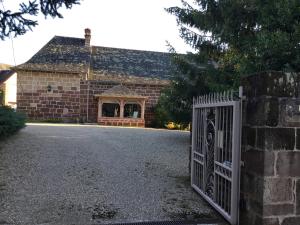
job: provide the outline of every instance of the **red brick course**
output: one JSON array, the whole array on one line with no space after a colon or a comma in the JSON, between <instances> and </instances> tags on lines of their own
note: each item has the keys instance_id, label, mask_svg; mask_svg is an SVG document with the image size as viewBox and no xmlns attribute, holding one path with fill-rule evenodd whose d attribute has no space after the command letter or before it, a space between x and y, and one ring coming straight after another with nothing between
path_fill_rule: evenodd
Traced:
<instances>
[{"instance_id":1,"label":"red brick course","mask_svg":"<svg viewBox=\"0 0 300 225\"><path fill-rule=\"evenodd\" d=\"M99 94L121 83L96 80L83 80L81 75L34 72L26 72L18 71L18 87L17 94L18 110L26 113L29 119L37 120L56 119L60 119L66 122L79 121L98 122L98 99L94 96ZM113 123L110 125L132 126L150 126L154 118L154 108L158 101L161 91L165 86L154 84L129 84L122 84L140 95L147 97L145 109L145 117L143 122L125 121L127 122L117 121L103 121L100 123L106 123L105 125L109 125L108 123ZM47 90L47 85L51 85L52 89L49 93Z\"/></svg>"},{"instance_id":2,"label":"red brick course","mask_svg":"<svg viewBox=\"0 0 300 225\"><path fill-rule=\"evenodd\" d=\"M76 91L72 92L73 93L68 92L60 91L61 96L51 97L50 93L48 98L42 95L44 93L48 93L45 91L39 90L38 93L23 93L25 94L18 93L17 96L18 107L18 111L25 112L29 119L37 120L54 119L61 119L65 121L77 121L80 116L80 107L79 98L80 92Z\"/></svg>"},{"instance_id":3,"label":"red brick course","mask_svg":"<svg viewBox=\"0 0 300 225\"><path fill-rule=\"evenodd\" d=\"M141 119L137 119L123 118L117 118L101 117L103 118L99 118L97 122L101 125L110 126L122 126L139 127L145 127L145 120Z\"/></svg>"}]
</instances>

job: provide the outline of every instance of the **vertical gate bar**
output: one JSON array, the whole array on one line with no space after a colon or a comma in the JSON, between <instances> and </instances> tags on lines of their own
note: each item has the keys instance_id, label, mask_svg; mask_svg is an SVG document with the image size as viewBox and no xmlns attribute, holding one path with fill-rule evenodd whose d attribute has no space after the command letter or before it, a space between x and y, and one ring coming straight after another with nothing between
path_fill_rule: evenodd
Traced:
<instances>
[{"instance_id":1,"label":"vertical gate bar","mask_svg":"<svg viewBox=\"0 0 300 225\"><path fill-rule=\"evenodd\" d=\"M203 170L204 175L203 180L203 190L205 190L206 184L206 176L205 178L207 163L205 159L206 159L207 151L206 139L207 137L207 113L208 109L206 108L204 108L203 111L204 111L203 116L203 126L204 124L203 128L204 126L203 135L203 153L204 157Z\"/></svg>"},{"instance_id":2,"label":"vertical gate bar","mask_svg":"<svg viewBox=\"0 0 300 225\"><path fill-rule=\"evenodd\" d=\"M221 195L220 182L220 177L218 174L218 203L217 201L218 205L220 205L221 199Z\"/></svg>"},{"instance_id":3,"label":"vertical gate bar","mask_svg":"<svg viewBox=\"0 0 300 225\"><path fill-rule=\"evenodd\" d=\"M205 152L204 154L205 148L205 130L204 132L205 124L205 109L203 108L201 112L201 119L202 123L201 132L201 140L202 138L201 145L201 152L204 157Z\"/></svg>"},{"instance_id":4,"label":"vertical gate bar","mask_svg":"<svg viewBox=\"0 0 300 225\"><path fill-rule=\"evenodd\" d=\"M193 185L194 177L194 159L195 143L195 139L196 133L195 135L197 125L195 115L196 114L195 111L196 110L195 105L193 105L192 122L192 142L191 159L191 185Z\"/></svg>"},{"instance_id":5,"label":"vertical gate bar","mask_svg":"<svg viewBox=\"0 0 300 225\"><path fill-rule=\"evenodd\" d=\"M239 194L240 193L239 186L239 180L240 160L240 143L241 121L241 115L240 117L241 109L241 101L236 101L234 102L233 111L233 136L232 140L233 144L233 149L232 156L233 154L232 171L232 177L231 206L232 212L231 210L232 223L234 224L238 224L238 220L239 214L238 210Z\"/></svg>"},{"instance_id":6,"label":"vertical gate bar","mask_svg":"<svg viewBox=\"0 0 300 225\"><path fill-rule=\"evenodd\" d=\"M200 139L199 145L200 153L203 154L203 127L202 129L203 125L203 109L202 107L200 111L199 109L199 124L200 122L199 131L199 141Z\"/></svg>"},{"instance_id":7,"label":"vertical gate bar","mask_svg":"<svg viewBox=\"0 0 300 225\"><path fill-rule=\"evenodd\" d=\"M223 159L222 163L224 163L226 160L226 156L227 140L227 122L226 118L227 114L227 107L224 107L224 146Z\"/></svg>"},{"instance_id":8,"label":"vertical gate bar","mask_svg":"<svg viewBox=\"0 0 300 225\"><path fill-rule=\"evenodd\" d=\"M229 142L230 142L228 139L228 128L229 122L228 124L229 120L228 122L228 116L229 112L228 111L230 107L227 106L226 109L226 118L225 116L226 120L226 140L225 155L225 161L227 161L227 154L229 146Z\"/></svg>"},{"instance_id":9,"label":"vertical gate bar","mask_svg":"<svg viewBox=\"0 0 300 225\"><path fill-rule=\"evenodd\" d=\"M232 149L233 143L232 144L233 130L233 118L234 120L233 115L233 107L230 107L230 147L229 145L230 149L230 153L229 158L232 166L233 158L232 160L232 155L233 147Z\"/></svg>"},{"instance_id":10,"label":"vertical gate bar","mask_svg":"<svg viewBox=\"0 0 300 225\"><path fill-rule=\"evenodd\" d=\"M225 160L226 148L227 142L226 137L227 133L226 135L226 124L227 126L226 121L226 115L227 109L228 108L224 107L224 146L223 150L222 163L223 164L226 159Z\"/></svg>"},{"instance_id":11,"label":"vertical gate bar","mask_svg":"<svg viewBox=\"0 0 300 225\"><path fill-rule=\"evenodd\" d=\"M223 205L224 201L224 197L223 184L223 177L220 176L220 180L221 180L220 184L221 192L221 200L220 205L222 209L224 208Z\"/></svg>"},{"instance_id":12,"label":"vertical gate bar","mask_svg":"<svg viewBox=\"0 0 300 225\"><path fill-rule=\"evenodd\" d=\"M194 110L195 112L193 114L193 119L195 116L195 121L192 122L195 124L195 127L196 125L195 129L193 127L193 132L192 132L193 134L195 130L195 135L194 134L195 139L194 142L195 140L195 145L194 152L197 152L198 146L198 126L199 124L197 116L198 118L198 110L200 109L196 108Z\"/></svg>"},{"instance_id":13,"label":"vertical gate bar","mask_svg":"<svg viewBox=\"0 0 300 225\"><path fill-rule=\"evenodd\" d=\"M199 127L199 108L198 108L196 109L195 110L195 127L196 125L195 130L195 147L194 151L196 152L200 151L198 150L199 148L199 131L198 133ZM199 171L198 171L199 169L198 162L194 161L195 165L194 182L195 185L198 186L199 180L198 182L199 178ZM197 102L199 102L199 96L197 99ZM195 155L194 156L195 158Z\"/></svg>"},{"instance_id":14,"label":"vertical gate bar","mask_svg":"<svg viewBox=\"0 0 300 225\"><path fill-rule=\"evenodd\" d=\"M227 161L230 161L231 163L231 160L229 156L230 155L231 147L230 149L231 145L230 147L231 143L231 138L230 140L231 134L231 123L230 125L231 119L231 107L228 107L228 117L227 115L228 127L227 131L228 133L228 148L226 153L226 157Z\"/></svg>"},{"instance_id":15,"label":"vertical gate bar","mask_svg":"<svg viewBox=\"0 0 300 225\"><path fill-rule=\"evenodd\" d=\"M223 118L224 124L224 135L223 133L224 137L224 146L222 154L223 154L222 157L222 163L224 163L225 159L226 145L227 144L226 139L226 110L227 112L226 107L224 107L224 120Z\"/></svg>"},{"instance_id":16,"label":"vertical gate bar","mask_svg":"<svg viewBox=\"0 0 300 225\"><path fill-rule=\"evenodd\" d=\"M231 135L230 137L232 141L233 134L233 105L231 108L230 106L231 112L230 116L231 114L230 121L231 119L230 123L230 127ZM232 159L232 155L233 147L232 142L231 140L230 143L230 150L231 148L230 153L230 159L232 165L233 157Z\"/></svg>"},{"instance_id":17,"label":"vertical gate bar","mask_svg":"<svg viewBox=\"0 0 300 225\"><path fill-rule=\"evenodd\" d=\"M199 109L198 120L199 134L198 139L199 137L199 144L198 149L199 147L199 153L203 154L202 153L202 130L201 130L203 125L202 116L202 109L203 108ZM200 163L198 168L199 170L199 178L198 178L199 180L198 185L201 190L202 190L203 186L202 187L203 177L202 166Z\"/></svg>"},{"instance_id":18,"label":"vertical gate bar","mask_svg":"<svg viewBox=\"0 0 300 225\"><path fill-rule=\"evenodd\" d=\"M224 145L225 138L224 140L224 133L225 135L224 128L224 107L222 107L222 130L223 140L223 144L221 150L221 159L220 163L224 162L223 161L223 157Z\"/></svg>"},{"instance_id":19,"label":"vertical gate bar","mask_svg":"<svg viewBox=\"0 0 300 225\"><path fill-rule=\"evenodd\" d=\"M218 205L220 201L220 187L219 182L220 184L220 179L218 175L216 173L215 175L217 178L217 184L216 182L217 190L216 188L217 192L217 197L216 201ZM220 130L221 119L221 115L220 110L221 112L221 107L218 107L217 110L218 117L216 127L217 132L221 131ZM220 160L220 150L221 142L220 138L222 137L218 137L217 150L217 156L216 161L219 162Z\"/></svg>"},{"instance_id":20,"label":"vertical gate bar","mask_svg":"<svg viewBox=\"0 0 300 225\"><path fill-rule=\"evenodd\" d=\"M201 125L201 121L200 117L201 113L201 109L197 109L197 151L200 152L201 150L200 146L201 142L200 144L201 140L200 131Z\"/></svg>"},{"instance_id":21,"label":"vertical gate bar","mask_svg":"<svg viewBox=\"0 0 300 225\"><path fill-rule=\"evenodd\" d=\"M201 111L201 125L202 123L201 132L201 153L203 157L203 159L201 167L202 176L201 185L203 191L204 189L204 181L205 177L204 164L205 158L204 149L205 145L204 132L204 128L205 124L204 119L204 108L202 108Z\"/></svg>"},{"instance_id":22,"label":"vertical gate bar","mask_svg":"<svg viewBox=\"0 0 300 225\"><path fill-rule=\"evenodd\" d=\"M201 153L201 138L200 134L201 120L200 115L201 117L201 108L199 108L197 112L197 141L198 139L197 148L197 152ZM200 183L201 185L201 166L197 161L197 176L196 178L197 182L196 186L200 188L201 187Z\"/></svg>"},{"instance_id":23,"label":"vertical gate bar","mask_svg":"<svg viewBox=\"0 0 300 225\"><path fill-rule=\"evenodd\" d=\"M231 112L231 107L228 107L228 112L229 110L228 115L228 139L229 143L228 145L227 160L230 162L232 162L230 155L232 150L231 145L231 115L232 117Z\"/></svg>"},{"instance_id":24,"label":"vertical gate bar","mask_svg":"<svg viewBox=\"0 0 300 225\"><path fill-rule=\"evenodd\" d=\"M222 144L220 145L219 154L219 161L221 164L222 160L222 152L224 143L224 139L223 124L223 107L220 107L220 121L219 128L222 134ZM219 200L218 204L221 205L222 194L221 183L222 181L220 176L218 175L219 182L218 186L219 192ZM219 167L220 169L220 166Z\"/></svg>"},{"instance_id":25,"label":"vertical gate bar","mask_svg":"<svg viewBox=\"0 0 300 225\"><path fill-rule=\"evenodd\" d=\"M228 161L232 162L231 156L232 146L232 107L229 107L229 115L228 119L229 123L228 132L229 136L228 137L229 142L228 151Z\"/></svg>"},{"instance_id":26,"label":"vertical gate bar","mask_svg":"<svg viewBox=\"0 0 300 225\"><path fill-rule=\"evenodd\" d=\"M215 163L217 160L218 143L219 138L218 133L218 107L215 107L215 128L214 126L215 132L214 149L214 173L213 171L214 177L214 184L213 189L214 187L213 194L213 198L215 202L216 200L216 188L217 190L216 185L216 163Z\"/></svg>"},{"instance_id":27,"label":"vertical gate bar","mask_svg":"<svg viewBox=\"0 0 300 225\"><path fill-rule=\"evenodd\" d=\"M225 138L224 134L225 136L224 127L225 127L224 120L224 105L222 108L222 130L223 140L223 144L221 150L221 159L220 163L223 163L223 158L224 144ZM221 176L220 178L220 205L222 209L223 207L223 180Z\"/></svg>"},{"instance_id":28,"label":"vertical gate bar","mask_svg":"<svg viewBox=\"0 0 300 225\"><path fill-rule=\"evenodd\" d=\"M227 180L225 179L224 178L225 183L224 187L225 185L224 196L225 196L224 198L225 206L224 204L224 209L227 213L228 212L227 207L228 202L227 199Z\"/></svg>"},{"instance_id":29,"label":"vertical gate bar","mask_svg":"<svg viewBox=\"0 0 300 225\"><path fill-rule=\"evenodd\" d=\"M198 116L199 112L199 108L196 108L195 111L195 116L194 114L195 118L195 127L196 125L195 130L195 147L194 151L197 152L198 152L198 147L199 139L198 137L199 133L198 131L199 127L198 129L199 123Z\"/></svg>"},{"instance_id":30,"label":"vertical gate bar","mask_svg":"<svg viewBox=\"0 0 300 225\"><path fill-rule=\"evenodd\" d=\"M227 154L229 145L228 140L228 125L229 127L228 114L229 114L228 109L229 107L227 106L225 107L224 108L225 112L224 113L224 124L225 122L224 131L224 138L225 142L224 147L223 164L224 165L228 165L226 164L227 160ZM227 206L228 204L227 188L228 182L226 179L223 179L223 184L222 182L223 188L223 207L226 212L228 212ZM227 92L227 96L229 97L229 95Z\"/></svg>"}]
</instances>

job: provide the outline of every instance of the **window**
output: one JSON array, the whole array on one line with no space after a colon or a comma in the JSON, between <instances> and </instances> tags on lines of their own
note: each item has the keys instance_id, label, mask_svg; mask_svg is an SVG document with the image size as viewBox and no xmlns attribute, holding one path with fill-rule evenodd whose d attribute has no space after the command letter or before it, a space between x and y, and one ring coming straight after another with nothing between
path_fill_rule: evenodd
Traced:
<instances>
[{"instance_id":1,"label":"window","mask_svg":"<svg viewBox=\"0 0 300 225\"><path fill-rule=\"evenodd\" d=\"M120 117L120 105L117 103L103 103L102 106L102 116L105 117Z\"/></svg>"},{"instance_id":2,"label":"window","mask_svg":"<svg viewBox=\"0 0 300 225\"><path fill-rule=\"evenodd\" d=\"M127 118L141 118L141 106L139 104L135 103L126 103L124 107L124 117Z\"/></svg>"}]
</instances>

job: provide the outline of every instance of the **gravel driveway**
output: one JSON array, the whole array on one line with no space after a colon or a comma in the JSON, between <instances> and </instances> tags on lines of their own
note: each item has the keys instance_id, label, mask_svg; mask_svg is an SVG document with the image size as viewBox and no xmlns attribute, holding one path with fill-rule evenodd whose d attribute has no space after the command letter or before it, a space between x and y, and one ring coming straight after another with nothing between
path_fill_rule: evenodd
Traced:
<instances>
[{"instance_id":1,"label":"gravel driveway","mask_svg":"<svg viewBox=\"0 0 300 225\"><path fill-rule=\"evenodd\" d=\"M16 135L5 141L0 142L0 224L88 224L158 220L196 219L202 217L219 217L190 187L188 173L188 151L189 133L183 132L146 129L136 129L92 126L42 125L29 125Z\"/></svg>"}]
</instances>

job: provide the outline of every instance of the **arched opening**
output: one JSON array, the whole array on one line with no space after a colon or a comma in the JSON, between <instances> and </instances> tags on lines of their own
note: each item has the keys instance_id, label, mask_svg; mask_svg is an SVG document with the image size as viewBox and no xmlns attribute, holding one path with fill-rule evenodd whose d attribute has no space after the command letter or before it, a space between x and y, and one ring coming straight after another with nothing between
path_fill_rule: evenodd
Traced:
<instances>
[{"instance_id":1,"label":"arched opening","mask_svg":"<svg viewBox=\"0 0 300 225\"><path fill-rule=\"evenodd\" d=\"M117 103L103 103L102 106L102 117L120 117L120 105Z\"/></svg>"},{"instance_id":2,"label":"arched opening","mask_svg":"<svg viewBox=\"0 0 300 225\"><path fill-rule=\"evenodd\" d=\"M141 118L141 116L142 110L140 104L139 104L135 102L127 102L126 104L125 102L124 109L124 118Z\"/></svg>"}]
</instances>

